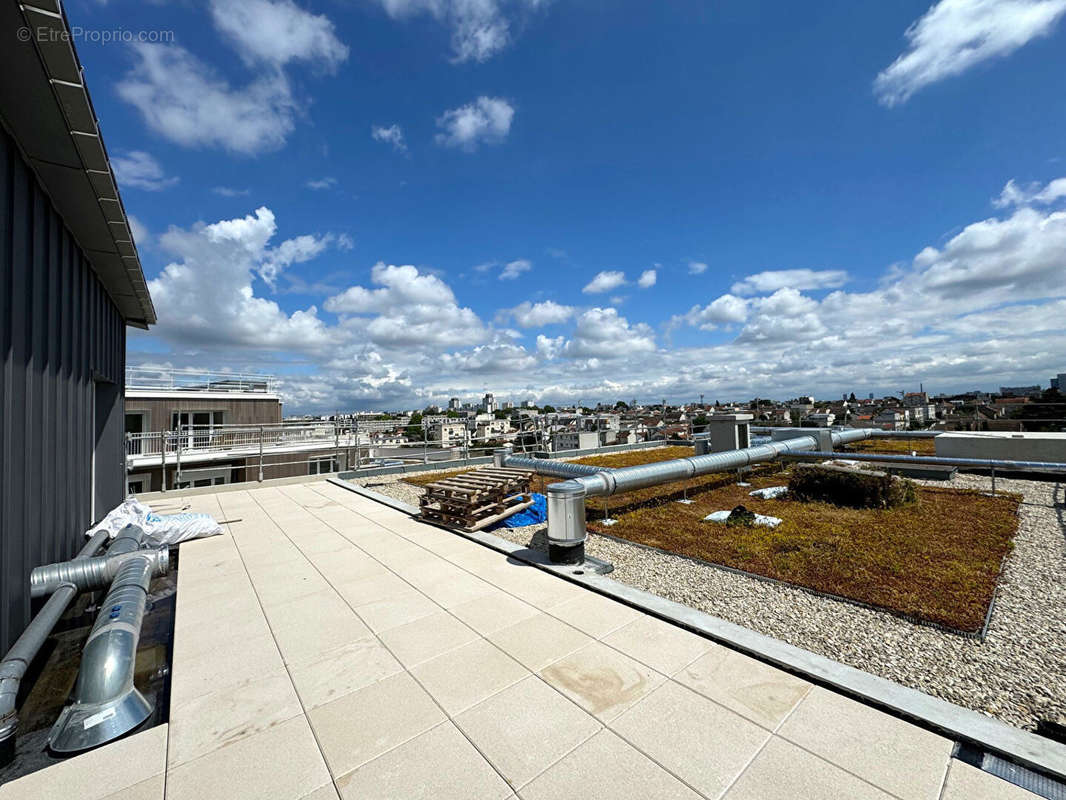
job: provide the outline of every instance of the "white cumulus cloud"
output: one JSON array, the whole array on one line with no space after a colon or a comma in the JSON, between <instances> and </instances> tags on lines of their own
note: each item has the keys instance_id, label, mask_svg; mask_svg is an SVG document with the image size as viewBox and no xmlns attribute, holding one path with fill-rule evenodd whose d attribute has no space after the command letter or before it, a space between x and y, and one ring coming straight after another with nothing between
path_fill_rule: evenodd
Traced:
<instances>
[{"instance_id":1,"label":"white cumulus cloud","mask_svg":"<svg viewBox=\"0 0 1066 800\"><path fill-rule=\"evenodd\" d=\"M657 271L654 269L650 269L642 272L637 282L638 286L641 288L649 288L655 285L657 280Z\"/></svg>"},{"instance_id":2,"label":"white cumulus cloud","mask_svg":"<svg viewBox=\"0 0 1066 800\"><path fill-rule=\"evenodd\" d=\"M1048 35L1066 10L1066 0L940 0L906 30L907 48L893 63L879 74L874 83L874 91L882 104L890 107L904 102L920 89L938 81L958 75L986 60L1009 55L1035 38Z\"/></svg>"},{"instance_id":3,"label":"white cumulus cloud","mask_svg":"<svg viewBox=\"0 0 1066 800\"><path fill-rule=\"evenodd\" d=\"M498 144L505 140L509 133L515 113L514 107L507 101L501 98L482 96L472 103L444 112L437 120L437 125L442 131L435 136L438 144L449 147L455 147L471 152L475 150L482 144Z\"/></svg>"},{"instance_id":4,"label":"white cumulus cloud","mask_svg":"<svg viewBox=\"0 0 1066 800\"><path fill-rule=\"evenodd\" d=\"M590 294L605 293L626 284L626 279L624 273L620 271L601 271L581 290L585 293Z\"/></svg>"},{"instance_id":5,"label":"white cumulus cloud","mask_svg":"<svg viewBox=\"0 0 1066 800\"><path fill-rule=\"evenodd\" d=\"M407 152L407 147L402 129L399 125L394 124L389 126L372 126L371 133L373 139L380 142L389 143L397 152Z\"/></svg>"},{"instance_id":6,"label":"white cumulus cloud","mask_svg":"<svg viewBox=\"0 0 1066 800\"><path fill-rule=\"evenodd\" d=\"M731 292L738 295L770 294L784 287L803 291L828 288L839 288L848 281L847 271L832 270L790 269L766 271L751 275L743 280L733 284Z\"/></svg>"},{"instance_id":7,"label":"white cumulus cloud","mask_svg":"<svg viewBox=\"0 0 1066 800\"><path fill-rule=\"evenodd\" d=\"M338 39L333 23L326 16L313 14L299 7L291 0L211 0L210 7L212 19L217 29L232 41L241 57L249 64L265 64L281 67L292 61L305 61L326 72L333 72L349 55L348 47Z\"/></svg>"},{"instance_id":8,"label":"white cumulus cloud","mask_svg":"<svg viewBox=\"0 0 1066 800\"><path fill-rule=\"evenodd\" d=\"M1053 180L1043 186L1038 183L1033 183L1026 186L1020 186L1012 179L1005 185L999 197L993 200L993 204L999 208L1024 205L1048 205L1066 197L1066 177Z\"/></svg>"},{"instance_id":9,"label":"white cumulus cloud","mask_svg":"<svg viewBox=\"0 0 1066 800\"><path fill-rule=\"evenodd\" d=\"M116 156L111 158L111 164L117 181L122 188L130 187L144 189L150 191L160 191L176 184L180 180L177 176L167 177L162 167L156 159L148 153L143 151L131 151L123 155Z\"/></svg>"},{"instance_id":10,"label":"white cumulus cloud","mask_svg":"<svg viewBox=\"0 0 1066 800\"><path fill-rule=\"evenodd\" d=\"M295 103L284 75L276 71L267 72L244 86L235 88L185 49L175 45L138 43L131 46L137 63L116 86L119 96L138 110L149 128L171 141L187 147L219 147L239 154L252 155L276 150L282 146L294 127Z\"/></svg>"}]
</instances>

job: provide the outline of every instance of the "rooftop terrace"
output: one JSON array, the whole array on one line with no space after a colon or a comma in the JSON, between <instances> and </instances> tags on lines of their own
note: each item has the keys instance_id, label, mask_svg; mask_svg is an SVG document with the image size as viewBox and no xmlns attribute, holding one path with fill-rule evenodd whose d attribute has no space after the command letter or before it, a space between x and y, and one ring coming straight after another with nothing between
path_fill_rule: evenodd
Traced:
<instances>
[{"instance_id":1,"label":"rooftop terrace","mask_svg":"<svg viewBox=\"0 0 1066 800\"><path fill-rule=\"evenodd\" d=\"M160 512L186 505L231 521L225 535L181 545L169 722L0 787L0 799L76 795L85 798L344 798L722 798L1021 798L1034 796L952 757L953 741L783 671L579 585L331 484L316 482L210 494L169 495Z\"/></svg>"}]
</instances>

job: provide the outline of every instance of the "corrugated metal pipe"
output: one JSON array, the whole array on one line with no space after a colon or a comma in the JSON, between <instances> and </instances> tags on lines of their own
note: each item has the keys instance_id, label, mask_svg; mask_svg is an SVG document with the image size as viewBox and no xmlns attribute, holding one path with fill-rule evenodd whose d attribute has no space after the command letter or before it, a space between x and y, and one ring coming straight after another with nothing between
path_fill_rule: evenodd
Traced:
<instances>
[{"instance_id":1,"label":"corrugated metal pipe","mask_svg":"<svg viewBox=\"0 0 1066 800\"><path fill-rule=\"evenodd\" d=\"M152 712L153 706L135 687L133 681L138 643L147 600L147 594L155 564L154 554L148 551L140 551L130 555L119 567L84 648L79 672L73 695L74 703L64 709L49 735L49 747L56 752L76 752L100 745L124 734L141 724Z\"/></svg>"},{"instance_id":2,"label":"corrugated metal pipe","mask_svg":"<svg viewBox=\"0 0 1066 800\"><path fill-rule=\"evenodd\" d=\"M0 766L8 763L14 758L16 734L18 726L17 699L22 678L57 622L78 592L77 587L69 582L57 587L5 656L0 666ZM92 537L77 555L75 559L85 559L95 555L108 540L108 532L102 531Z\"/></svg>"},{"instance_id":3,"label":"corrugated metal pipe","mask_svg":"<svg viewBox=\"0 0 1066 800\"><path fill-rule=\"evenodd\" d=\"M601 470L547 486L549 558L555 563L578 564L584 562L584 545L586 537L585 500L587 496L606 496L688 479L708 473L733 471L753 464L770 461L791 453L819 449L819 435L805 435L737 450L696 456L610 470ZM871 432L865 428L831 432L833 446L868 439ZM518 457L503 457L504 466L518 466ZM538 459L521 459L522 462L536 462Z\"/></svg>"}]
</instances>

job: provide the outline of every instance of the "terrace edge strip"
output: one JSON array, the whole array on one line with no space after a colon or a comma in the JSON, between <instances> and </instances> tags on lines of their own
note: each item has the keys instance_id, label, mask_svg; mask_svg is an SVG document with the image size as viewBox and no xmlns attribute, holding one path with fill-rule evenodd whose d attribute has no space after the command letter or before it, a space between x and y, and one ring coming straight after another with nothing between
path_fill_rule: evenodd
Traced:
<instances>
[{"instance_id":1,"label":"terrace edge strip","mask_svg":"<svg viewBox=\"0 0 1066 800\"><path fill-rule=\"evenodd\" d=\"M973 744L1060 780L1066 780L1066 746L1049 739L861 670L645 591L628 586L605 576L586 572L576 573L572 567L550 563L545 555L482 531L470 533L442 529L463 537L690 631L913 723L956 740ZM327 482L415 517L418 508L331 476Z\"/></svg>"}]
</instances>

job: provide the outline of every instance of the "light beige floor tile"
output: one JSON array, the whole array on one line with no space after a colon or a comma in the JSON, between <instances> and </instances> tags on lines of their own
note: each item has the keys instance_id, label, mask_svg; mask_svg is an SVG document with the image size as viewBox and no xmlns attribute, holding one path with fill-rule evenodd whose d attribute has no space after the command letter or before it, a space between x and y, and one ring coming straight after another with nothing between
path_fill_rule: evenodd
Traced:
<instances>
[{"instance_id":1,"label":"light beige floor tile","mask_svg":"<svg viewBox=\"0 0 1066 800\"><path fill-rule=\"evenodd\" d=\"M332 701L344 695L367 686L402 670L402 666L381 644L375 636L360 639L336 649L326 652L321 659L290 668L292 679L305 707L309 709Z\"/></svg>"},{"instance_id":2,"label":"light beige floor tile","mask_svg":"<svg viewBox=\"0 0 1066 800\"><path fill-rule=\"evenodd\" d=\"M179 632L190 626L217 625L219 618L237 619L250 615L262 616L260 604L250 581L245 580L242 586L204 593L193 591L184 593L179 592L177 598L177 608L175 616L175 630Z\"/></svg>"},{"instance_id":3,"label":"light beige floor tile","mask_svg":"<svg viewBox=\"0 0 1066 800\"><path fill-rule=\"evenodd\" d=\"M588 593L588 591L542 571L532 566L510 560L502 554L497 554L495 566L473 570L478 576L507 592L542 610L552 609L562 603Z\"/></svg>"},{"instance_id":4,"label":"light beige floor tile","mask_svg":"<svg viewBox=\"0 0 1066 800\"><path fill-rule=\"evenodd\" d=\"M168 749L168 766L172 768L242 739L264 731L303 712L287 671L282 669L267 677L228 686L172 708L170 716L170 737Z\"/></svg>"},{"instance_id":5,"label":"light beige floor tile","mask_svg":"<svg viewBox=\"0 0 1066 800\"><path fill-rule=\"evenodd\" d=\"M665 675L672 675L718 645L704 638L642 613L639 617L604 637L602 641Z\"/></svg>"},{"instance_id":6,"label":"light beige floor tile","mask_svg":"<svg viewBox=\"0 0 1066 800\"><path fill-rule=\"evenodd\" d=\"M423 585L418 587L421 591L444 608L450 609L458 605L482 598L499 591L495 586L478 578L463 572L459 577L449 578Z\"/></svg>"},{"instance_id":7,"label":"light beige floor tile","mask_svg":"<svg viewBox=\"0 0 1066 800\"><path fill-rule=\"evenodd\" d=\"M570 800L579 794L582 800L699 800L700 796L607 729L597 734L521 789L522 800Z\"/></svg>"},{"instance_id":8,"label":"light beige floor tile","mask_svg":"<svg viewBox=\"0 0 1066 800\"><path fill-rule=\"evenodd\" d=\"M407 592L356 606L356 612L375 633L381 633L441 612L441 607L424 595L410 588Z\"/></svg>"},{"instance_id":9,"label":"light beige floor tile","mask_svg":"<svg viewBox=\"0 0 1066 800\"><path fill-rule=\"evenodd\" d=\"M388 599L411 593L416 590L393 573L387 571L384 567L380 567L380 572L369 576L334 581L333 585L336 590L351 606L356 607L369 603Z\"/></svg>"},{"instance_id":10,"label":"light beige floor tile","mask_svg":"<svg viewBox=\"0 0 1066 800\"><path fill-rule=\"evenodd\" d=\"M322 786L301 798L299 800L339 800L339 795L332 781Z\"/></svg>"},{"instance_id":11,"label":"light beige floor tile","mask_svg":"<svg viewBox=\"0 0 1066 800\"><path fill-rule=\"evenodd\" d=\"M1038 800L1039 796L959 760L953 759L950 764L948 775L941 800Z\"/></svg>"},{"instance_id":12,"label":"light beige floor tile","mask_svg":"<svg viewBox=\"0 0 1066 800\"><path fill-rule=\"evenodd\" d=\"M209 797L230 800L298 800L331 780L306 718L301 714L266 731L239 741L170 770L167 776L167 800L202 800Z\"/></svg>"},{"instance_id":13,"label":"light beige floor tile","mask_svg":"<svg viewBox=\"0 0 1066 800\"><path fill-rule=\"evenodd\" d=\"M547 614L538 612L537 614L496 632L488 638L531 670L537 671L589 643L592 639L585 634Z\"/></svg>"},{"instance_id":14,"label":"light beige floor tile","mask_svg":"<svg viewBox=\"0 0 1066 800\"><path fill-rule=\"evenodd\" d=\"M495 693L517 682L531 673L527 669L486 640L478 638L471 643L420 664L412 669L411 673L437 701L449 715L455 715Z\"/></svg>"},{"instance_id":15,"label":"light beige floor tile","mask_svg":"<svg viewBox=\"0 0 1066 800\"><path fill-rule=\"evenodd\" d=\"M513 787L519 788L601 728L598 722L534 675L493 696L456 717L454 721Z\"/></svg>"},{"instance_id":16,"label":"light beige floor tile","mask_svg":"<svg viewBox=\"0 0 1066 800\"><path fill-rule=\"evenodd\" d=\"M213 621L198 625L183 625L181 629L174 632L173 644L174 660L178 663L197 659L205 655L248 641L270 635L270 627L258 606L249 606L242 603L244 610L238 609L230 610L226 605L220 605L218 615Z\"/></svg>"},{"instance_id":17,"label":"light beige floor tile","mask_svg":"<svg viewBox=\"0 0 1066 800\"><path fill-rule=\"evenodd\" d=\"M916 800L935 797L942 784L953 746L951 741L820 687L815 687L779 729L780 735L905 800Z\"/></svg>"},{"instance_id":18,"label":"light beige floor tile","mask_svg":"<svg viewBox=\"0 0 1066 800\"><path fill-rule=\"evenodd\" d=\"M299 567L282 565L257 573L252 570L252 578L256 592L264 608L268 609L331 589L329 584L310 562L299 562Z\"/></svg>"},{"instance_id":19,"label":"light beige floor tile","mask_svg":"<svg viewBox=\"0 0 1066 800\"><path fill-rule=\"evenodd\" d=\"M478 635L458 620L445 612L441 611L401 626L387 630L380 634L382 641L405 666L409 668L417 664L473 641Z\"/></svg>"},{"instance_id":20,"label":"light beige floor tile","mask_svg":"<svg viewBox=\"0 0 1066 800\"><path fill-rule=\"evenodd\" d=\"M483 636L487 636L539 613L536 608L500 590L493 590L490 594L450 607L450 612Z\"/></svg>"},{"instance_id":21,"label":"light beige floor tile","mask_svg":"<svg viewBox=\"0 0 1066 800\"><path fill-rule=\"evenodd\" d=\"M586 591L575 597L551 608L550 613L591 636L598 639L605 636L637 618L638 612L631 608L590 591Z\"/></svg>"},{"instance_id":22,"label":"light beige floor tile","mask_svg":"<svg viewBox=\"0 0 1066 800\"><path fill-rule=\"evenodd\" d=\"M773 737L725 795L725 800L794 800L799 797L808 800L892 800L892 796L839 768L778 737Z\"/></svg>"},{"instance_id":23,"label":"light beige floor tile","mask_svg":"<svg viewBox=\"0 0 1066 800\"><path fill-rule=\"evenodd\" d=\"M272 635L267 635L224 645L213 651L205 652L193 658L181 658L175 653L171 683L171 704L177 705L228 685L266 677L284 666Z\"/></svg>"},{"instance_id":24,"label":"light beige floor tile","mask_svg":"<svg viewBox=\"0 0 1066 800\"><path fill-rule=\"evenodd\" d=\"M701 793L715 798L732 783L767 740L771 734L747 720L693 692L672 682L667 682L635 706L614 720L610 727L629 742Z\"/></svg>"},{"instance_id":25,"label":"light beige floor tile","mask_svg":"<svg viewBox=\"0 0 1066 800\"><path fill-rule=\"evenodd\" d=\"M811 684L797 677L727 648L718 647L674 675L678 682L768 728L775 729L806 695L811 690Z\"/></svg>"},{"instance_id":26,"label":"light beige floor tile","mask_svg":"<svg viewBox=\"0 0 1066 800\"><path fill-rule=\"evenodd\" d=\"M338 779L337 783L345 800L464 800L475 798L482 800L503 800L511 795L511 789L451 722L445 722Z\"/></svg>"},{"instance_id":27,"label":"light beige floor tile","mask_svg":"<svg viewBox=\"0 0 1066 800\"><path fill-rule=\"evenodd\" d=\"M165 786L165 776L161 774L130 787L108 795L103 800L164 800Z\"/></svg>"},{"instance_id":28,"label":"light beige floor tile","mask_svg":"<svg viewBox=\"0 0 1066 800\"><path fill-rule=\"evenodd\" d=\"M599 642L594 641L542 669L539 673L544 680L602 721L607 722L644 697L665 681L665 677L650 668Z\"/></svg>"},{"instance_id":29,"label":"light beige floor tile","mask_svg":"<svg viewBox=\"0 0 1066 800\"><path fill-rule=\"evenodd\" d=\"M335 777L343 775L438 724L446 718L428 694L404 671L310 711L308 715L331 771Z\"/></svg>"},{"instance_id":30,"label":"light beige floor tile","mask_svg":"<svg viewBox=\"0 0 1066 800\"><path fill-rule=\"evenodd\" d=\"M312 555L311 557L315 564L334 586L344 585L385 574L385 568L369 555L357 549L341 537L347 544L347 549Z\"/></svg>"},{"instance_id":31,"label":"light beige floor tile","mask_svg":"<svg viewBox=\"0 0 1066 800\"><path fill-rule=\"evenodd\" d=\"M168 726L164 724L88 752L0 786L0 797L4 800L54 800L58 798L76 798L87 800L99 800L108 794L134 787L164 772Z\"/></svg>"},{"instance_id":32,"label":"light beige floor tile","mask_svg":"<svg viewBox=\"0 0 1066 800\"><path fill-rule=\"evenodd\" d=\"M331 589L267 610L273 632L286 663L291 665L318 659L321 654L369 635L370 631L337 593Z\"/></svg>"}]
</instances>

